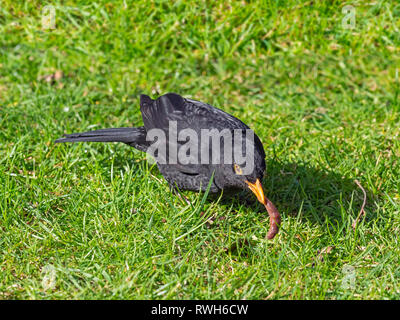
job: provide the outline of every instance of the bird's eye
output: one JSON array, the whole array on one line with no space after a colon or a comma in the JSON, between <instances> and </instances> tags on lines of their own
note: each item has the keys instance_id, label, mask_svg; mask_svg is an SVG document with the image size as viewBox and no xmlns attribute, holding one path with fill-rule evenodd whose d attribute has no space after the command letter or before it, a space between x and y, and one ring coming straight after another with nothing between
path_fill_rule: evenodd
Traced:
<instances>
[{"instance_id":1,"label":"bird's eye","mask_svg":"<svg viewBox=\"0 0 400 320\"><path fill-rule=\"evenodd\" d=\"M236 164L234 164L234 170L237 175L242 175L242 170L240 166Z\"/></svg>"}]
</instances>

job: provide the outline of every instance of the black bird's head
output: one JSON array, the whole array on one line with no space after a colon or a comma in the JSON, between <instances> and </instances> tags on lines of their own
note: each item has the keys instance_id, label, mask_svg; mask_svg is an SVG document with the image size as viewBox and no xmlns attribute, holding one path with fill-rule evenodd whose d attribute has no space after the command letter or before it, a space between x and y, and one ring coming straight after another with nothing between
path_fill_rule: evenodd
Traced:
<instances>
[{"instance_id":1,"label":"black bird's head","mask_svg":"<svg viewBox=\"0 0 400 320\"><path fill-rule=\"evenodd\" d=\"M249 189L254 192L260 202L263 199L262 192L259 187L263 178L266 166L265 161L265 153L261 142L257 135L250 129L245 129L240 135L232 134L234 143L233 143L232 152L232 156L229 160L225 162L224 140L221 144L221 150L214 150L215 152L219 152L223 164L217 168L215 177L217 183L221 189ZM248 130L251 134L250 138L247 136ZM241 148L237 148L241 143ZM227 145L231 146L231 142ZM258 190L256 194L255 190Z\"/></svg>"},{"instance_id":2,"label":"black bird's head","mask_svg":"<svg viewBox=\"0 0 400 320\"><path fill-rule=\"evenodd\" d=\"M241 165L234 162L232 165L225 164L216 170L215 177L217 184L223 189L238 188L246 190L251 190L255 195L260 203L264 205L270 216L270 229L267 236L271 240L278 232L281 221L279 212L271 201L265 196L262 184L262 180L266 166L265 163L265 153L261 142L258 137L254 134L254 140L250 143L254 143L254 153L252 157L246 158L252 162L251 171L246 170L248 164L247 162Z\"/></svg>"}]
</instances>

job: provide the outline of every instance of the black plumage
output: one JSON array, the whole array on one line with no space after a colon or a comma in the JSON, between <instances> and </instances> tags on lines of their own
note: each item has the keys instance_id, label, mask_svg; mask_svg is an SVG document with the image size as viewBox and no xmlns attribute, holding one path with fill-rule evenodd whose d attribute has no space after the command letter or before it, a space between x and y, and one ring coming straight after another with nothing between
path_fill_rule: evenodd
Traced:
<instances>
[{"instance_id":1,"label":"black plumage","mask_svg":"<svg viewBox=\"0 0 400 320\"><path fill-rule=\"evenodd\" d=\"M263 192L261 182L265 169L265 153L261 141L248 126L238 119L223 111L205 103L183 97L174 93L168 93L154 100L144 94L140 96L140 108L144 124L142 127L104 129L80 133L66 134L63 138L56 140L56 143L67 142L122 142L144 152L149 152L151 144L155 141L149 141L148 133L157 130L161 131L165 138L158 138L166 147L165 151L166 157L157 159L157 165L161 173L167 181L172 189L190 190L195 191L206 190L212 177L213 177L210 187L210 193L217 193L222 191L230 193L249 188L265 206L270 215L270 230L267 238L273 238L278 231L280 216L274 205L265 197ZM232 133L233 140L242 144L242 157L248 149L249 140L245 138L246 131L250 130L254 137L250 142L254 151L251 158L253 170L245 174L240 174L244 164L238 164L231 161L225 161L230 154L223 152L225 145L233 142L219 137L220 149L211 144L208 150L210 163L203 163L200 159L205 150L201 148L199 143L195 151L188 157L192 160L188 163L178 158L175 163L169 156L172 149L178 150L187 143L188 139L172 139L171 124L174 124L178 133L189 129L199 137L201 137L202 129L208 130L213 129ZM213 163L211 159L217 153L220 160ZM235 159L236 149L231 148L231 158ZM242 137L241 141L232 132Z\"/></svg>"}]
</instances>

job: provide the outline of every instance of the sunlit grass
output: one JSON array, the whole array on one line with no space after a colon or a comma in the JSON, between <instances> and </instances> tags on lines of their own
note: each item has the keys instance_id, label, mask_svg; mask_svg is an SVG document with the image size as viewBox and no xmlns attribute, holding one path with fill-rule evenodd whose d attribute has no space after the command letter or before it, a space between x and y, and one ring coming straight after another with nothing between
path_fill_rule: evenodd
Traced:
<instances>
[{"instance_id":1,"label":"sunlit grass","mask_svg":"<svg viewBox=\"0 0 400 320\"><path fill-rule=\"evenodd\" d=\"M328 1L231 1L219 1L197 4L187 1L61 1L1 1L0 12L0 289L0 299L266 299L371 299L399 297L400 165L399 120L400 6L394 1L354 2ZM142 92L154 97L167 92L173 92L212 104L238 117L253 128L262 141L267 155L266 192L281 212L283 219L281 232L273 241L266 240L269 222L263 207L245 194L231 199L208 198L202 203L204 194L185 192L192 206L172 194L156 167L148 163L144 154L123 144L93 144L55 145L53 141L63 134L99 128L142 125L138 96ZM51 3L56 11L56 29L42 29L42 8ZM355 29L342 28L342 6L352 4L356 11ZM358 179L367 193L366 215L353 231L352 224L361 209L363 194L354 179ZM355 267L354 288L345 289L343 266ZM46 270L56 270L53 279Z\"/></svg>"}]
</instances>

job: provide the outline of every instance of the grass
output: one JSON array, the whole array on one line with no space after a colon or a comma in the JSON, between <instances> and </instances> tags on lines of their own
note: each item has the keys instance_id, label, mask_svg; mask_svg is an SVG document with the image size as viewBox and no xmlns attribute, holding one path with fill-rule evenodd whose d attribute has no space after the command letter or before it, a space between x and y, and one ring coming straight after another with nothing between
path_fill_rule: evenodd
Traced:
<instances>
[{"instance_id":1,"label":"grass","mask_svg":"<svg viewBox=\"0 0 400 320\"><path fill-rule=\"evenodd\" d=\"M209 1L199 4L188 1L51 1L56 13L56 29L42 29L42 10L47 1L16 1L2 0L0 9L0 299L398 299L400 295L400 204L399 81L400 5L394 1L234 1ZM267 241L268 217L263 207L241 195L232 199L214 199L201 194L185 192L192 204L188 205L172 194L156 167L148 163L144 154L125 145L91 143L55 145L54 140L63 134L98 128L141 125L138 95L145 92L153 97L170 91L210 103L238 117L254 129L263 142L267 157L267 172L263 182L268 196L277 206L283 217L282 232L272 241ZM344 29L342 8L347 4L355 7L356 21L353 29ZM353 230L351 225L359 213L363 199L362 190L353 182L356 178L367 192L366 215ZM343 268L354 268L350 275Z\"/></svg>"}]
</instances>

